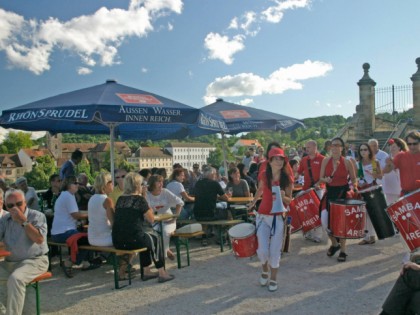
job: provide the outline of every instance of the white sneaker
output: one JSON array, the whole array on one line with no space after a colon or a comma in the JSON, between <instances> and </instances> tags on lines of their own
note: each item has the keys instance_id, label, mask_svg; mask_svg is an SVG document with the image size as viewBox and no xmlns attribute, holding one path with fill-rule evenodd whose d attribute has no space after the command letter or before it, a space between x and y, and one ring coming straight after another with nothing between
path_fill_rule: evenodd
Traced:
<instances>
[{"instance_id":1,"label":"white sneaker","mask_svg":"<svg viewBox=\"0 0 420 315\"><path fill-rule=\"evenodd\" d=\"M269 276L268 272L262 272L260 277L259 282L261 286L266 286L268 284L269 280ZM265 278L262 276L266 276Z\"/></svg>"},{"instance_id":2,"label":"white sneaker","mask_svg":"<svg viewBox=\"0 0 420 315\"><path fill-rule=\"evenodd\" d=\"M277 290L278 288L277 281L271 280L269 282L268 290L271 292L273 292Z\"/></svg>"}]
</instances>

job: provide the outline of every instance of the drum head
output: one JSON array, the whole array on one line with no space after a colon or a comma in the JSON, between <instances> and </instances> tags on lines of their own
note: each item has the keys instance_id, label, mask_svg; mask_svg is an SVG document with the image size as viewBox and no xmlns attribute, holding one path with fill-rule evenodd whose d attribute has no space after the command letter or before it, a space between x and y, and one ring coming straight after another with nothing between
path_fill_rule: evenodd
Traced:
<instances>
[{"instance_id":1,"label":"drum head","mask_svg":"<svg viewBox=\"0 0 420 315\"><path fill-rule=\"evenodd\" d=\"M355 199L337 199L329 202L332 204L344 205L361 206L367 204L364 201Z\"/></svg>"},{"instance_id":2,"label":"drum head","mask_svg":"<svg viewBox=\"0 0 420 315\"><path fill-rule=\"evenodd\" d=\"M359 193L363 194L364 193L374 191L382 187L381 185L374 185L359 191Z\"/></svg>"},{"instance_id":3,"label":"drum head","mask_svg":"<svg viewBox=\"0 0 420 315\"><path fill-rule=\"evenodd\" d=\"M242 223L234 226L228 230L228 234L233 238L245 238L255 233L255 227L253 224L247 223Z\"/></svg>"}]
</instances>

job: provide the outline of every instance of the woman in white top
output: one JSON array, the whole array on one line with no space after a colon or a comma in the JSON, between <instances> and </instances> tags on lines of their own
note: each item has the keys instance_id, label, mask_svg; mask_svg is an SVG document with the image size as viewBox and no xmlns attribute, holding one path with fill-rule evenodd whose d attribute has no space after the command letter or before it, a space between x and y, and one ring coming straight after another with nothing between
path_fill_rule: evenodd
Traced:
<instances>
[{"instance_id":1,"label":"woman in white top","mask_svg":"<svg viewBox=\"0 0 420 315\"><path fill-rule=\"evenodd\" d=\"M94 185L95 190L95 194L89 199L88 206L89 225L88 230L88 239L90 244L96 246L112 246L112 226L114 219L114 205L112 199L108 196L113 190L112 174L102 172L96 177Z\"/></svg>"},{"instance_id":2,"label":"woman in white top","mask_svg":"<svg viewBox=\"0 0 420 315\"><path fill-rule=\"evenodd\" d=\"M359 163L356 164L358 168L357 172L359 183L359 190L363 190L363 189L376 184L376 179L382 179L382 173L380 165L378 160L376 160L373 151L367 143L362 143L359 147L358 151L359 157ZM376 234L374 230L373 226L368 213L367 212L366 221L366 234L363 240L358 244L361 245L372 244L376 242L375 238Z\"/></svg>"},{"instance_id":3,"label":"woman in white top","mask_svg":"<svg viewBox=\"0 0 420 315\"><path fill-rule=\"evenodd\" d=\"M77 229L77 221L83 219L87 219L88 214L79 212L75 196L75 194L78 190L78 183L75 176L68 176L62 181L61 192L54 205L54 217L52 225L51 234L52 241L60 243L65 243L68 238L73 235L79 233ZM94 268L94 265L90 265L88 261L86 261L88 257L88 252L80 250L76 259L76 264L80 264L83 263L82 270L89 270ZM73 277L72 268L72 262L70 259L64 262L63 270L67 277L71 278Z\"/></svg>"},{"instance_id":4,"label":"woman in white top","mask_svg":"<svg viewBox=\"0 0 420 315\"><path fill-rule=\"evenodd\" d=\"M194 197L191 197L186 191L183 184L185 178L185 174L184 169L178 168L173 170L173 172L170 178L170 181L166 188L170 191L175 195L180 198L186 203L182 209L179 218L182 219L189 219L193 214L193 202L195 201Z\"/></svg>"},{"instance_id":5,"label":"woman in white top","mask_svg":"<svg viewBox=\"0 0 420 315\"><path fill-rule=\"evenodd\" d=\"M163 189L164 182L164 178L160 175L154 175L149 178L148 185L149 183L146 199L149 205L153 210L155 214L172 214L171 207L175 207L175 214L179 215L184 202L170 191L164 188ZM170 237L172 233L176 230L176 220L172 219L164 222L163 227L163 233L162 233L164 245L164 252L167 257L172 260L175 258L174 253L170 250L169 245ZM160 224L156 223L154 226L154 230L159 230Z\"/></svg>"},{"instance_id":6,"label":"woman in white top","mask_svg":"<svg viewBox=\"0 0 420 315\"><path fill-rule=\"evenodd\" d=\"M401 190L400 177L398 169L393 169L392 171L383 175L383 180L382 185L385 195L388 206L395 201L400 198ZM403 151L405 152L408 151L408 147L406 143L403 139L399 138L393 138L388 141L388 143L390 146L390 159L392 159L399 153Z\"/></svg>"}]
</instances>

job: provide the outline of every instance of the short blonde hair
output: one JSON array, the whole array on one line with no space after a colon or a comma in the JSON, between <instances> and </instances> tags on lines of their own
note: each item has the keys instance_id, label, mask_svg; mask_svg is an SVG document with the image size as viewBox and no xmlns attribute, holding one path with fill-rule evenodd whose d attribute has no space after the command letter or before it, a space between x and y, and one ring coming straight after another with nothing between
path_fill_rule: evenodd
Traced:
<instances>
[{"instance_id":1,"label":"short blonde hair","mask_svg":"<svg viewBox=\"0 0 420 315\"><path fill-rule=\"evenodd\" d=\"M95 177L94 188L96 193L104 193L106 185L107 185L109 181L112 181L112 177L110 173L108 172L100 172L102 173L98 174L96 178Z\"/></svg>"},{"instance_id":2,"label":"short blonde hair","mask_svg":"<svg viewBox=\"0 0 420 315\"><path fill-rule=\"evenodd\" d=\"M130 172L125 176L124 181L124 194L132 194L137 192L140 193L141 191L142 180L142 176L137 173L133 172Z\"/></svg>"}]
</instances>

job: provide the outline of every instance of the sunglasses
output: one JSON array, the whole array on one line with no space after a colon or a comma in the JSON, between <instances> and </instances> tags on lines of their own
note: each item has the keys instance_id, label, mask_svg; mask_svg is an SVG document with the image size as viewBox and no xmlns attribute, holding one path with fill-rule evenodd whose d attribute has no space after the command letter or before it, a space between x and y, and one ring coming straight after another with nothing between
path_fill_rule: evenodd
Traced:
<instances>
[{"instance_id":1,"label":"sunglasses","mask_svg":"<svg viewBox=\"0 0 420 315\"><path fill-rule=\"evenodd\" d=\"M81 184L78 182L73 182L72 184L77 185Z\"/></svg>"},{"instance_id":2,"label":"sunglasses","mask_svg":"<svg viewBox=\"0 0 420 315\"><path fill-rule=\"evenodd\" d=\"M114 178L119 179L121 178L124 179L125 177L125 175L121 175L123 176L118 176Z\"/></svg>"},{"instance_id":3,"label":"sunglasses","mask_svg":"<svg viewBox=\"0 0 420 315\"><path fill-rule=\"evenodd\" d=\"M23 201L19 201L14 204L12 203L6 205L7 208L10 209L16 206L19 207L21 207L23 205Z\"/></svg>"},{"instance_id":4,"label":"sunglasses","mask_svg":"<svg viewBox=\"0 0 420 315\"><path fill-rule=\"evenodd\" d=\"M342 145L340 144L333 144L330 146L335 147L342 147Z\"/></svg>"},{"instance_id":5,"label":"sunglasses","mask_svg":"<svg viewBox=\"0 0 420 315\"><path fill-rule=\"evenodd\" d=\"M414 146L419 144L419 142L407 142L407 145L410 146Z\"/></svg>"}]
</instances>

